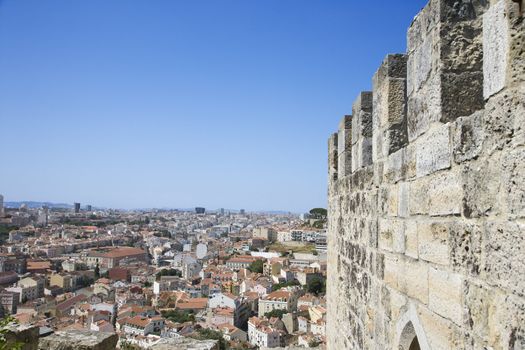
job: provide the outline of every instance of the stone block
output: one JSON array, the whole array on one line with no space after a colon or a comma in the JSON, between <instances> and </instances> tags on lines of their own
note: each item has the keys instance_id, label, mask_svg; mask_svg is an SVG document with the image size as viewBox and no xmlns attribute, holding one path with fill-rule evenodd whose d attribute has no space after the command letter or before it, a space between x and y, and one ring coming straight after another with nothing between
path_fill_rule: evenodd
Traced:
<instances>
[{"instance_id":1,"label":"stone block","mask_svg":"<svg viewBox=\"0 0 525 350\"><path fill-rule=\"evenodd\" d=\"M435 39L437 35L436 31L432 31L428 35L422 36L422 43L417 47L415 47L408 57L407 64L407 95L410 96L418 92L431 74L432 70L432 63L434 55L434 50L437 50Z\"/></svg>"},{"instance_id":2,"label":"stone block","mask_svg":"<svg viewBox=\"0 0 525 350\"><path fill-rule=\"evenodd\" d=\"M395 183L405 178L406 168L405 153L405 149L401 149L387 156L384 165L384 181L391 183Z\"/></svg>"},{"instance_id":3,"label":"stone block","mask_svg":"<svg viewBox=\"0 0 525 350\"><path fill-rule=\"evenodd\" d=\"M462 173L464 193L463 206L463 215L468 218L473 218L498 215L501 211L501 207L500 198L502 177L501 158L499 154L495 154L489 158L470 162L463 167Z\"/></svg>"},{"instance_id":4,"label":"stone block","mask_svg":"<svg viewBox=\"0 0 525 350\"><path fill-rule=\"evenodd\" d=\"M410 257L416 259L418 258L418 226L417 221L413 220L407 220L405 224L405 254Z\"/></svg>"},{"instance_id":5,"label":"stone block","mask_svg":"<svg viewBox=\"0 0 525 350\"><path fill-rule=\"evenodd\" d=\"M359 163L359 167L366 167L372 164L372 139L370 138L364 138L358 141L358 151Z\"/></svg>"},{"instance_id":6,"label":"stone block","mask_svg":"<svg viewBox=\"0 0 525 350\"><path fill-rule=\"evenodd\" d=\"M351 149L339 154L338 159L338 179L342 179L347 176L351 174L352 158L351 159L352 156Z\"/></svg>"},{"instance_id":7,"label":"stone block","mask_svg":"<svg viewBox=\"0 0 525 350\"><path fill-rule=\"evenodd\" d=\"M407 63L407 54L388 54L383 60L380 66L374 75L373 80L373 84L374 90L379 87L384 85L382 84L389 79L396 78L406 79Z\"/></svg>"},{"instance_id":8,"label":"stone block","mask_svg":"<svg viewBox=\"0 0 525 350\"><path fill-rule=\"evenodd\" d=\"M416 157L416 176L418 177L427 175L443 169L449 168L451 163L450 134L449 125L445 124L428 131L425 135L417 140Z\"/></svg>"},{"instance_id":9,"label":"stone block","mask_svg":"<svg viewBox=\"0 0 525 350\"><path fill-rule=\"evenodd\" d=\"M420 221L417 226L418 234L417 238L418 240L418 253L419 259L442 265L449 265L449 226L447 223L437 222L430 222Z\"/></svg>"},{"instance_id":10,"label":"stone block","mask_svg":"<svg viewBox=\"0 0 525 350\"><path fill-rule=\"evenodd\" d=\"M417 47L421 46L423 40L427 36L440 24L440 1L430 0L426 5L414 18L408 30L407 37L407 52L412 53Z\"/></svg>"},{"instance_id":11,"label":"stone block","mask_svg":"<svg viewBox=\"0 0 525 350\"><path fill-rule=\"evenodd\" d=\"M503 174L502 179L502 189L505 196L505 202L507 210L510 216L514 218L525 218L525 149L523 148L518 148L504 153L502 161L502 170ZM495 183L498 179L494 179L490 182L493 188L497 187ZM499 173L498 169L494 169L493 173ZM495 167L497 165L491 165L491 167Z\"/></svg>"},{"instance_id":12,"label":"stone block","mask_svg":"<svg viewBox=\"0 0 525 350\"><path fill-rule=\"evenodd\" d=\"M389 294L390 318L393 320L398 320L405 311L407 307L408 299L405 295L394 289L391 289Z\"/></svg>"},{"instance_id":13,"label":"stone block","mask_svg":"<svg viewBox=\"0 0 525 350\"><path fill-rule=\"evenodd\" d=\"M416 152L417 148L415 143L409 143L406 148L402 149L404 150L404 160L405 178L408 179L412 179L416 177Z\"/></svg>"},{"instance_id":14,"label":"stone block","mask_svg":"<svg viewBox=\"0 0 525 350\"><path fill-rule=\"evenodd\" d=\"M338 154L340 155L345 152L351 150L352 141L351 143L352 135L352 115L345 115L341 120L339 124L338 135Z\"/></svg>"},{"instance_id":15,"label":"stone block","mask_svg":"<svg viewBox=\"0 0 525 350\"><path fill-rule=\"evenodd\" d=\"M386 204L385 202L386 215L392 217L397 217L398 213L399 201L399 192L398 187L397 185L393 185L385 188L386 192Z\"/></svg>"},{"instance_id":16,"label":"stone block","mask_svg":"<svg viewBox=\"0 0 525 350\"><path fill-rule=\"evenodd\" d=\"M384 134L382 143L383 149L383 154L391 154L401 149L407 145L408 141L407 131L406 126L406 122L402 124L395 124L388 130Z\"/></svg>"},{"instance_id":17,"label":"stone block","mask_svg":"<svg viewBox=\"0 0 525 350\"><path fill-rule=\"evenodd\" d=\"M394 152L405 146L408 141L407 137L406 122L406 55L397 54L387 56L373 78L373 94L374 106L373 110L374 150L374 159L378 159Z\"/></svg>"},{"instance_id":18,"label":"stone block","mask_svg":"<svg viewBox=\"0 0 525 350\"><path fill-rule=\"evenodd\" d=\"M464 296L465 312L465 322L468 326L473 339L478 343L494 349L522 349L525 344L525 331L522 326L525 322L525 304L524 299L513 295L508 295L497 289L481 284L470 281L467 285Z\"/></svg>"},{"instance_id":19,"label":"stone block","mask_svg":"<svg viewBox=\"0 0 525 350\"><path fill-rule=\"evenodd\" d=\"M386 285L396 289L398 288L398 279L402 277L403 273L403 262L397 257L389 254L385 254L384 259L384 275L383 279Z\"/></svg>"},{"instance_id":20,"label":"stone block","mask_svg":"<svg viewBox=\"0 0 525 350\"><path fill-rule=\"evenodd\" d=\"M360 168L359 159L359 152L357 142L356 144L352 146L351 159L351 169L352 173L354 173Z\"/></svg>"},{"instance_id":21,"label":"stone block","mask_svg":"<svg viewBox=\"0 0 525 350\"><path fill-rule=\"evenodd\" d=\"M456 350L457 349L466 349L465 336L461 329L450 320L442 317L433 312L423 305L418 305L417 310L420 321L425 331L425 333L428 343L430 349Z\"/></svg>"},{"instance_id":22,"label":"stone block","mask_svg":"<svg viewBox=\"0 0 525 350\"><path fill-rule=\"evenodd\" d=\"M459 274L451 273L433 268L430 268L429 273L429 308L441 316L451 320L456 324L460 326L463 324L463 279Z\"/></svg>"},{"instance_id":23,"label":"stone block","mask_svg":"<svg viewBox=\"0 0 525 350\"><path fill-rule=\"evenodd\" d=\"M377 129L377 132L374 130L372 138L372 162L375 163L383 159L384 155L383 150L383 135L381 131Z\"/></svg>"},{"instance_id":24,"label":"stone block","mask_svg":"<svg viewBox=\"0 0 525 350\"><path fill-rule=\"evenodd\" d=\"M352 110L356 115L360 112L366 112L371 113L373 108L373 93L370 91L364 91L359 93L352 106ZM363 123L358 134L362 135L366 135L371 136L371 134L367 134L365 130L371 131L371 126L366 121L362 120L361 123Z\"/></svg>"},{"instance_id":25,"label":"stone block","mask_svg":"<svg viewBox=\"0 0 525 350\"><path fill-rule=\"evenodd\" d=\"M379 219L379 228L378 247L383 250L388 251L399 253L404 253L405 247L404 221L396 219Z\"/></svg>"},{"instance_id":26,"label":"stone block","mask_svg":"<svg viewBox=\"0 0 525 350\"><path fill-rule=\"evenodd\" d=\"M461 176L457 170L453 170L443 173L437 173L429 180L429 184L427 189L429 201L429 214L432 216L461 215L463 196L463 190L461 182Z\"/></svg>"},{"instance_id":27,"label":"stone block","mask_svg":"<svg viewBox=\"0 0 525 350\"><path fill-rule=\"evenodd\" d=\"M328 164L329 182L337 180L338 174L338 134L334 132L330 137L328 141L328 153L329 155Z\"/></svg>"},{"instance_id":28,"label":"stone block","mask_svg":"<svg viewBox=\"0 0 525 350\"><path fill-rule=\"evenodd\" d=\"M478 276L481 270L482 240L483 234L482 227L474 223L456 222L450 226L449 237L449 247L451 263L454 271L467 275Z\"/></svg>"},{"instance_id":29,"label":"stone block","mask_svg":"<svg viewBox=\"0 0 525 350\"><path fill-rule=\"evenodd\" d=\"M392 220L384 219L379 219L378 242L378 247L379 249L392 252L393 250L393 230L391 226Z\"/></svg>"},{"instance_id":30,"label":"stone block","mask_svg":"<svg viewBox=\"0 0 525 350\"><path fill-rule=\"evenodd\" d=\"M486 5L482 2L454 2L446 0L434 0L416 17L409 32L408 48L407 79L408 111L407 115L408 129L408 139L412 141L427 130L433 121L448 122L462 116L467 116L483 108L483 84L481 44L481 22L479 15L484 12ZM439 14L439 20L427 18L428 14Z\"/></svg>"},{"instance_id":31,"label":"stone block","mask_svg":"<svg viewBox=\"0 0 525 350\"><path fill-rule=\"evenodd\" d=\"M403 271L399 278L398 285L398 289L410 297L414 298L425 304L428 304L429 289L428 276L428 272L429 268L428 265L420 261L410 259L406 259Z\"/></svg>"},{"instance_id":32,"label":"stone block","mask_svg":"<svg viewBox=\"0 0 525 350\"><path fill-rule=\"evenodd\" d=\"M509 42L510 36L506 10L506 0L501 0L489 8L483 16L483 73L484 77L483 82L483 95L486 99L500 91L505 87L507 68L507 63L509 48Z\"/></svg>"},{"instance_id":33,"label":"stone block","mask_svg":"<svg viewBox=\"0 0 525 350\"><path fill-rule=\"evenodd\" d=\"M482 276L490 283L504 289L509 290L518 295L525 295L525 274L516 272L521 271L525 271L525 259L523 259L523 252L525 252L525 224L521 222L488 222L485 227L482 242L482 261L483 271Z\"/></svg>"},{"instance_id":34,"label":"stone block","mask_svg":"<svg viewBox=\"0 0 525 350\"><path fill-rule=\"evenodd\" d=\"M481 72L464 72L460 73L453 73L443 74L441 78L442 89L441 114L439 121L446 123L447 122L453 121L459 117L468 116L484 107L484 102L482 93L483 85L483 76Z\"/></svg>"},{"instance_id":35,"label":"stone block","mask_svg":"<svg viewBox=\"0 0 525 350\"><path fill-rule=\"evenodd\" d=\"M441 118L441 98L442 90L440 76L436 74L430 77L427 82L418 93L409 96L407 103L407 129L409 142L413 141L427 130L432 122L437 121Z\"/></svg>"},{"instance_id":36,"label":"stone block","mask_svg":"<svg viewBox=\"0 0 525 350\"><path fill-rule=\"evenodd\" d=\"M429 188L429 178L421 178L413 181L409 182L409 211L410 215L428 214L430 205ZM435 191L438 192L437 188Z\"/></svg>"},{"instance_id":37,"label":"stone block","mask_svg":"<svg viewBox=\"0 0 525 350\"><path fill-rule=\"evenodd\" d=\"M479 111L468 117L463 117L459 118L452 124L453 152L454 159L456 163L461 163L465 161L473 159L479 156L482 150L484 137L482 122L482 116L485 111Z\"/></svg>"},{"instance_id":38,"label":"stone block","mask_svg":"<svg viewBox=\"0 0 525 350\"><path fill-rule=\"evenodd\" d=\"M509 27L509 38L510 36L507 70L507 78L508 76L507 86L512 85L522 86L525 81L525 77L523 73L525 70L525 51L522 49L525 41L525 21L523 21L523 15L525 12L525 5L524 1L516 0L512 2L506 1Z\"/></svg>"},{"instance_id":39,"label":"stone block","mask_svg":"<svg viewBox=\"0 0 525 350\"><path fill-rule=\"evenodd\" d=\"M484 146L490 154L496 150L500 150L509 145L515 147L525 145L525 89L523 84L521 89L507 89L504 93L493 96L487 101L485 112L483 115L483 123L485 138Z\"/></svg>"},{"instance_id":40,"label":"stone block","mask_svg":"<svg viewBox=\"0 0 525 350\"><path fill-rule=\"evenodd\" d=\"M175 349L186 350L219 350L220 348L218 340L207 339L205 340L199 340L188 337L178 337L176 338L162 338L152 346L148 349L155 350L171 350Z\"/></svg>"},{"instance_id":41,"label":"stone block","mask_svg":"<svg viewBox=\"0 0 525 350\"><path fill-rule=\"evenodd\" d=\"M39 327L32 325L22 325L14 323L10 323L3 327L2 328L2 340L6 342L0 342L0 344L2 349L16 349L15 344L21 345L20 350L37 350L38 346L39 332Z\"/></svg>"},{"instance_id":42,"label":"stone block","mask_svg":"<svg viewBox=\"0 0 525 350\"><path fill-rule=\"evenodd\" d=\"M409 213L409 187L408 183L404 182L398 184L399 189L398 202L398 211L397 215L404 218L408 217Z\"/></svg>"},{"instance_id":43,"label":"stone block","mask_svg":"<svg viewBox=\"0 0 525 350\"><path fill-rule=\"evenodd\" d=\"M59 331L61 332L56 332L49 336L40 339L39 345L39 349L44 350L111 350L115 349L119 338L116 333L109 333L86 331Z\"/></svg>"}]
</instances>

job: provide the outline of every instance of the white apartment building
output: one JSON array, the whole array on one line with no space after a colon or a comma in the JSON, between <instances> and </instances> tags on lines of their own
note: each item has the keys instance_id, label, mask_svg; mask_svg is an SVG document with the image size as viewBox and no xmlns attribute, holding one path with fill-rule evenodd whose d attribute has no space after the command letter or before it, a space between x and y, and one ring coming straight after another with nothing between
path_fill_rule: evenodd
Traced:
<instances>
[{"instance_id":1,"label":"white apartment building","mask_svg":"<svg viewBox=\"0 0 525 350\"><path fill-rule=\"evenodd\" d=\"M267 321L260 319L256 317L251 317L248 322L248 337L250 344L254 345L254 346L271 348L280 347L281 345L281 332L269 326L269 324Z\"/></svg>"}]
</instances>

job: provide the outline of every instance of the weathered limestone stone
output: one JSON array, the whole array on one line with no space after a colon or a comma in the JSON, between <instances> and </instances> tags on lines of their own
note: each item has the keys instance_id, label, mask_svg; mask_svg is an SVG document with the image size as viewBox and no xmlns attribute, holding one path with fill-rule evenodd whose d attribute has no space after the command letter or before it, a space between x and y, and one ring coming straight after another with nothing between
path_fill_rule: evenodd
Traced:
<instances>
[{"instance_id":1,"label":"weathered limestone stone","mask_svg":"<svg viewBox=\"0 0 525 350\"><path fill-rule=\"evenodd\" d=\"M479 275L481 269L482 239L483 234L482 229L479 225L472 223L457 222L450 226L449 237L449 247L451 258L451 264L456 272L462 273L464 275Z\"/></svg>"},{"instance_id":2,"label":"weathered limestone stone","mask_svg":"<svg viewBox=\"0 0 525 350\"><path fill-rule=\"evenodd\" d=\"M506 5L506 0L500 0L493 6L491 6L483 16L483 71L484 75L483 92L484 98L488 99L492 95L500 91L505 87L507 68L507 61L509 49L509 28L507 20Z\"/></svg>"},{"instance_id":3,"label":"weathered limestone stone","mask_svg":"<svg viewBox=\"0 0 525 350\"><path fill-rule=\"evenodd\" d=\"M483 82L482 65L482 22L480 17L485 10L486 4L482 2L464 2L441 0L432 0L414 20L409 30L408 39L407 83L408 103L408 130L409 140L413 140L426 131L434 121L448 122L462 116L467 116L483 108L483 99L482 86Z\"/></svg>"},{"instance_id":4,"label":"weathered limestone stone","mask_svg":"<svg viewBox=\"0 0 525 350\"><path fill-rule=\"evenodd\" d=\"M217 340L198 340L186 337L180 337L176 338L162 339L149 349L156 350L169 350L173 349L188 350L219 350L219 345Z\"/></svg>"},{"instance_id":5,"label":"weathered limestone stone","mask_svg":"<svg viewBox=\"0 0 525 350\"><path fill-rule=\"evenodd\" d=\"M451 163L450 136L449 125L445 124L428 132L422 137L418 141L416 153L416 174L418 177L427 175L442 169L449 168Z\"/></svg>"},{"instance_id":6,"label":"weathered limestone stone","mask_svg":"<svg viewBox=\"0 0 525 350\"><path fill-rule=\"evenodd\" d=\"M404 253L405 247L404 225L403 221L395 219L384 219L379 222L379 228L378 247L383 250L396 252L399 253Z\"/></svg>"},{"instance_id":7,"label":"weathered limestone stone","mask_svg":"<svg viewBox=\"0 0 525 350\"><path fill-rule=\"evenodd\" d=\"M420 261L409 259L408 258L403 266L402 272L398 279L399 290L409 296L416 299L425 304L428 304L429 290L429 284L428 280L429 269L428 265Z\"/></svg>"},{"instance_id":8,"label":"weathered limestone stone","mask_svg":"<svg viewBox=\"0 0 525 350\"><path fill-rule=\"evenodd\" d=\"M339 130L337 139L338 141L338 178L342 178L346 176L351 174L352 158L351 160L352 154L352 137L352 116L346 115L341 119L339 126Z\"/></svg>"},{"instance_id":9,"label":"weathered limestone stone","mask_svg":"<svg viewBox=\"0 0 525 350\"><path fill-rule=\"evenodd\" d=\"M505 200L508 210L509 215L516 218L525 218L525 153L522 148L505 153L502 160L503 178L502 177L503 187L502 189L505 195ZM497 187L497 185L491 182L492 188Z\"/></svg>"},{"instance_id":10,"label":"weathered limestone stone","mask_svg":"<svg viewBox=\"0 0 525 350\"><path fill-rule=\"evenodd\" d=\"M109 350L115 349L118 341L118 335L115 333L109 333L86 331L59 331L61 332L56 332L49 336L40 339L38 349L45 350Z\"/></svg>"},{"instance_id":11,"label":"weathered limestone stone","mask_svg":"<svg viewBox=\"0 0 525 350\"><path fill-rule=\"evenodd\" d=\"M498 215L501 211L501 206L499 197L501 192L501 183L502 171L501 158L499 154L495 154L489 158L482 160L470 162L464 167L462 172L464 192L463 209L464 216L468 218Z\"/></svg>"},{"instance_id":12,"label":"weathered limestone stone","mask_svg":"<svg viewBox=\"0 0 525 350\"><path fill-rule=\"evenodd\" d=\"M429 177L418 179L409 183L409 211L410 215L427 214L429 213L430 198L429 197Z\"/></svg>"},{"instance_id":13,"label":"weathered limestone stone","mask_svg":"<svg viewBox=\"0 0 525 350\"><path fill-rule=\"evenodd\" d=\"M483 277L492 284L511 291L521 296L525 296L525 274L516 272L521 271L525 271L525 260L522 255L525 250L525 224L518 222L490 222L486 224L482 241L482 253Z\"/></svg>"},{"instance_id":14,"label":"weathered limestone stone","mask_svg":"<svg viewBox=\"0 0 525 350\"><path fill-rule=\"evenodd\" d=\"M448 265L449 261L449 228L447 223L437 222L419 222L417 226L418 234L418 255L420 259L442 265Z\"/></svg>"},{"instance_id":15,"label":"weathered limestone stone","mask_svg":"<svg viewBox=\"0 0 525 350\"><path fill-rule=\"evenodd\" d=\"M352 173L340 178L330 173L328 207L328 260L327 313L327 349L407 349L416 335L421 349L525 349L525 175L525 2L512 0L431 0L414 20L409 30L407 55L388 55L373 78L373 94L359 96L352 109ZM338 144L331 139L330 158ZM402 141L398 131L405 132L406 140Z\"/></svg>"},{"instance_id":16,"label":"weathered limestone stone","mask_svg":"<svg viewBox=\"0 0 525 350\"><path fill-rule=\"evenodd\" d=\"M336 133L329 138L328 143L328 151L329 155L328 168L329 177L330 181L337 180L338 176L338 134Z\"/></svg>"},{"instance_id":17,"label":"weathered limestone stone","mask_svg":"<svg viewBox=\"0 0 525 350\"><path fill-rule=\"evenodd\" d=\"M463 304L462 306L463 288L463 280L459 274L451 273L433 268L430 268L429 273L429 308L433 311L442 316L450 319L458 325L462 325Z\"/></svg>"},{"instance_id":18,"label":"weathered limestone stone","mask_svg":"<svg viewBox=\"0 0 525 350\"><path fill-rule=\"evenodd\" d=\"M408 141L406 126L406 55L396 54L398 55L387 55L382 64L374 76L373 81L373 161L381 159L385 156L397 151L406 145Z\"/></svg>"},{"instance_id":19,"label":"weathered limestone stone","mask_svg":"<svg viewBox=\"0 0 525 350\"><path fill-rule=\"evenodd\" d=\"M384 260L384 280L385 284L393 288L398 289L398 282L401 277L402 279L403 271L404 271L403 262L398 259L400 258L392 255L385 255Z\"/></svg>"},{"instance_id":20,"label":"weathered limestone stone","mask_svg":"<svg viewBox=\"0 0 525 350\"><path fill-rule=\"evenodd\" d=\"M425 331L425 333L430 349L466 349L464 335L458 326L457 326L451 321L438 315L422 305L418 305L418 314Z\"/></svg>"},{"instance_id":21,"label":"weathered limestone stone","mask_svg":"<svg viewBox=\"0 0 525 350\"><path fill-rule=\"evenodd\" d=\"M461 177L458 171L452 171L445 173L437 173L430 179L428 188L429 206L429 213L431 216L460 215L462 207L463 191L461 184Z\"/></svg>"},{"instance_id":22,"label":"weathered limestone stone","mask_svg":"<svg viewBox=\"0 0 525 350\"><path fill-rule=\"evenodd\" d=\"M38 346L39 328L38 326L33 326L21 325L13 323L4 327L5 333L5 349L8 349L16 343L21 344L21 350L37 350Z\"/></svg>"},{"instance_id":23,"label":"weathered limestone stone","mask_svg":"<svg viewBox=\"0 0 525 350\"><path fill-rule=\"evenodd\" d=\"M360 168L365 167L372 164L372 117L373 99L372 92L361 92L356 99L352 108L353 113L352 122L352 172L356 171Z\"/></svg>"},{"instance_id":24,"label":"weathered limestone stone","mask_svg":"<svg viewBox=\"0 0 525 350\"><path fill-rule=\"evenodd\" d=\"M525 52L523 48L525 44L525 21L523 21L523 15L525 11L525 4L523 0L515 0L510 2L506 2L507 7L506 11L509 27L509 37L510 35L507 71L507 85L523 86L525 82L525 77L523 73L525 70Z\"/></svg>"},{"instance_id":25,"label":"weathered limestone stone","mask_svg":"<svg viewBox=\"0 0 525 350\"><path fill-rule=\"evenodd\" d=\"M418 225L417 221L413 220L407 220L405 224L405 254L410 257L416 259L418 258Z\"/></svg>"},{"instance_id":26,"label":"weathered limestone stone","mask_svg":"<svg viewBox=\"0 0 525 350\"><path fill-rule=\"evenodd\" d=\"M386 182L395 183L401 180L405 177L406 170L406 164L405 155L406 151L404 148L387 156L384 165L384 179Z\"/></svg>"},{"instance_id":27,"label":"weathered limestone stone","mask_svg":"<svg viewBox=\"0 0 525 350\"><path fill-rule=\"evenodd\" d=\"M482 124L482 117L483 111L479 111L468 117L459 117L452 126L453 140L453 152L455 163L461 163L465 161L473 159L479 156L482 150L484 136Z\"/></svg>"},{"instance_id":28,"label":"weathered limestone stone","mask_svg":"<svg viewBox=\"0 0 525 350\"><path fill-rule=\"evenodd\" d=\"M404 218L408 217L409 213L409 188L408 183L404 182L399 184L398 207L398 216Z\"/></svg>"},{"instance_id":29,"label":"weathered limestone stone","mask_svg":"<svg viewBox=\"0 0 525 350\"><path fill-rule=\"evenodd\" d=\"M515 147L525 144L525 88L523 84L521 89L507 89L503 92L494 96L487 101L485 113L483 115L483 124L485 136L484 146L488 152L493 152L497 150L501 150L508 145Z\"/></svg>"}]
</instances>

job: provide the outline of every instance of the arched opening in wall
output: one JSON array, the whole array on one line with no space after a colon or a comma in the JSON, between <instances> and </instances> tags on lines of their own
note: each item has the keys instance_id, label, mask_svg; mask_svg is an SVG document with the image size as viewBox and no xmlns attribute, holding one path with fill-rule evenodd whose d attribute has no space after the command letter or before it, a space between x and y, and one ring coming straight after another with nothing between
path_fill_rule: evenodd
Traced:
<instances>
[{"instance_id":1,"label":"arched opening in wall","mask_svg":"<svg viewBox=\"0 0 525 350\"><path fill-rule=\"evenodd\" d=\"M413 325L411 321L409 321L405 326L402 331L399 343L399 350L420 350L420 345Z\"/></svg>"},{"instance_id":2,"label":"arched opening in wall","mask_svg":"<svg viewBox=\"0 0 525 350\"><path fill-rule=\"evenodd\" d=\"M410 345L409 350L420 350L419 341L418 343L417 335L412 341Z\"/></svg>"}]
</instances>

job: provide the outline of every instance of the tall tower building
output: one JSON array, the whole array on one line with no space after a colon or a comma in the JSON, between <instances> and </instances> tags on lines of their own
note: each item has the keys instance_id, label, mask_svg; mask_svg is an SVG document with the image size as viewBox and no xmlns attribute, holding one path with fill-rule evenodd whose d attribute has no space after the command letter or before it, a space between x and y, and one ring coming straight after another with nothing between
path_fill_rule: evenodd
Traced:
<instances>
[{"instance_id":1,"label":"tall tower building","mask_svg":"<svg viewBox=\"0 0 525 350\"><path fill-rule=\"evenodd\" d=\"M80 211L80 203L74 203L74 211L75 213L79 213Z\"/></svg>"},{"instance_id":2,"label":"tall tower building","mask_svg":"<svg viewBox=\"0 0 525 350\"><path fill-rule=\"evenodd\" d=\"M205 208L201 207L196 207L195 210L196 213L199 214L204 214L205 212Z\"/></svg>"},{"instance_id":3,"label":"tall tower building","mask_svg":"<svg viewBox=\"0 0 525 350\"><path fill-rule=\"evenodd\" d=\"M0 217L3 217L4 215L4 199L3 195L0 195Z\"/></svg>"}]
</instances>

